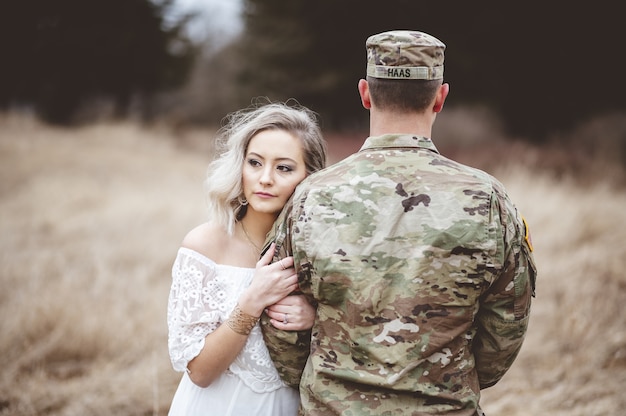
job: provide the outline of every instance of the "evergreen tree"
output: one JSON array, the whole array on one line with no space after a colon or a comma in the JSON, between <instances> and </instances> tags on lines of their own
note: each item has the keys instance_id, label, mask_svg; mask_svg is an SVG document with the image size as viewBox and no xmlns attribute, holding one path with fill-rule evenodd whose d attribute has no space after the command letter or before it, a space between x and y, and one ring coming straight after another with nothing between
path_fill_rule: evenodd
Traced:
<instances>
[{"instance_id":1,"label":"evergreen tree","mask_svg":"<svg viewBox=\"0 0 626 416\"><path fill-rule=\"evenodd\" d=\"M159 3L148 0L8 0L0 3L0 48L3 52L0 80L0 107L19 105L33 105L47 121L62 123L70 122L78 107L95 97L106 97L114 101L118 114L124 115L131 99L135 95L147 97L152 93L179 85L184 81L195 54L195 47L182 33L186 20L167 22L165 16L172 4L172 0L164 0Z\"/></svg>"}]
</instances>

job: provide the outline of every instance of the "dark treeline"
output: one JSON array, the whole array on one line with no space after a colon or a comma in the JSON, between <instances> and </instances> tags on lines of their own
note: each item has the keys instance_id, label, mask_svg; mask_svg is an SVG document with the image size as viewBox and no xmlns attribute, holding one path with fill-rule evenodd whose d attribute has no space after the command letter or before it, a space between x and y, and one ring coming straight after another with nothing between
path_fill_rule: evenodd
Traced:
<instances>
[{"instance_id":1,"label":"dark treeline","mask_svg":"<svg viewBox=\"0 0 626 416\"><path fill-rule=\"evenodd\" d=\"M0 107L33 106L42 117L50 122L65 123L72 121L74 113L89 100L105 98L112 102L118 115L126 114L131 98L143 97L143 111L149 111L149 96L157 91L182 85L195 56L195 47L182 35L185 19L168 25L164 18L173 1L152 2L147 0L7 0L0 3L0 49L2 53L0 72Z\"/></svg>"},{"instance_id":2,"label":"dark treeline","mask_svg":"<svg viewBox=\"0 0 626 416\"><path fill-rule=\"evenodd\" d=\"M246 24L247 31L243 45L248 60L241 79L255 85L261 91L274 91L281 97L293 95L322 113L325 120L335 126L349 126L352 120L363 118L356 91L357 80L365 73L365 38L373 33L391 29L419 29L437 36L447 45L445 79L452 85L448 105L479 103L491 106L503 119L511 134L540 138L550 132L571 127L586 117L626 108L624 71L619 44L624 35L614 5L611 10L602 2L565 3L544 1L506 2L493 0L472 2L420 2L412 0L389 0L384 2L371 0L289 0L247 0Z\"/></svg>"},{"instance_id":3,"label":"dark treeline","mask_svg":"<svg viewBox=\"0 0 626 416\"><path fill-rule=\"evenodd\" d=\"M501 117L510 134L539 140L547 134L572 127L586 118L626 109L625 82L620 46L619 13L600 2L575 4L532 0L514 3L491 0L475 2L417 2L413 0L288 0L244 0L244 32L230 45L189 72L197 51L183 35L184 20L167 25L164 17L172 1L124 0L8 0L0 4L0 47L3 53L0 81L0 107L33 104L48 120L66 122L85 99L101 96L113 97L120 115L127 109L130 97L152 94L181 84L186 75L193 74L194 83L192 94L197 105L184 104L189 97L181 94L167 109L196 114L195 120L216 122L227 112L250 103L251 97L266 96L274 100L294 98L321 114L325 129L362 128L368 119L359 102L356 85L365 72L365 39L373 33L393 29L418 29L434 34L447 44L445 78L452 88L447 105L485 104ZM144 108L147 115L155 112Z\"/></svg>"}]
</instances>

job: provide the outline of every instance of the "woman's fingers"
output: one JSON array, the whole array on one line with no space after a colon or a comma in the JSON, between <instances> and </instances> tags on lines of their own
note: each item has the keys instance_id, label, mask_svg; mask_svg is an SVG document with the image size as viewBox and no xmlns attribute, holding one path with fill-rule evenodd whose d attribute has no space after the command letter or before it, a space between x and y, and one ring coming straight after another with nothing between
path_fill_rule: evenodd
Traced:
<instances>
[{"instance_id":1,"label":"woman's fingers","mask_svg":"<svg viewBox=\"0 0 626 416\"><path fill-rule=\"evenodd\" d=\"M265 300L266 304L273 304L298 289L298 278L293 268L293 257L286 257L276 262L272 263L273 257L275 253L275 244L273 242L257 263L254 277L250 287L248 289L258 297Z\"/></svg>"},{"instance_id":2,"label":"woman's fingers","mask_svg":"<svg viewBox=\"0 0 626 416\"><path fill-rule=\"evenodd\" d=\"M315 309L306 299L303 295L290 295L280 300L266 309L266 313L271 319L272 325L281 330L303 330L310 329L313 325L315 317Z\"/></svg>"},{"instance_id":3,"label":"woman's fingers","mask_svg":"<svg viewBox=\"0 0 626 416\"><path fill-rule=\"evenodd\" d=\"M286 257L279 260L277 263L280 265L281 269L285 270L293 267L294 263L293 257L289 256L291 257Z\"/></svg>"},{"instance_id":4,"label":"woman's fingers","mask_svg":"<svg viewBox=\"0 0 626 416\"><path fill-rule=\"evenodd\" d=\"M265 266L270 264L274 255L275 249L275 243L271 243L271 244L269 248L260 259L257 263L257 266Z\"/></svg>"},{"instance_id":5,"label":"woman's fingers","mask_svg":"<svg viewBox=\"0 0 626 416\"><path fill-rule=\"evenodd\" d=\"M272 243L267 251L262 256L257 263L257 267L261 267L270 265L274 256L275 252L275 243ZM275 262L277 268L281 270L286 270L293 267L294 263L293 257L289 256L281 259Z\"/></svg>"}]
</instances>

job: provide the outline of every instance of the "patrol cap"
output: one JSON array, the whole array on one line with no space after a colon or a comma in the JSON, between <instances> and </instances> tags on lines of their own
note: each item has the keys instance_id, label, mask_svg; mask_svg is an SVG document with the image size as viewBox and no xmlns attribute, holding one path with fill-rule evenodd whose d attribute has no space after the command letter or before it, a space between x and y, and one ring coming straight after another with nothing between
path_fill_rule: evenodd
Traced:
<instances>
[{"instance_id":1,"label":"patrol cap","mask_svg":"<svg viewBox=\"0 0 626 416\"><path fill-rule=\"evenodd\" d=\"M366 40L367 58L367 75L374 78L397 79L412 79L429 80L442 79L444 70L444 56L445 44L436 38L424 32L403 30L394 30L372 35Z\"/></svg>"}]
</instances>

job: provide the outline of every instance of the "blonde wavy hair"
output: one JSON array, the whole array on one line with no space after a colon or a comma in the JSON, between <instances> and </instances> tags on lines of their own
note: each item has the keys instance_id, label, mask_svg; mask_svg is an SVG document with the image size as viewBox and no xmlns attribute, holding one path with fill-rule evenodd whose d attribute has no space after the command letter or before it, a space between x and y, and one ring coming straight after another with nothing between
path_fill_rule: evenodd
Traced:
<instances>
[{"instance_id":1,"label":"blonde wavy hair","mask_svg":"<svg viewBox=\"0 0 626 416\"><path fill-rule=\"evenodd\" d=\"M246 207L240 199L243 195L242 180L242 172L244 160L250 140L259 132L267 130L285 130L301 140L307 176L325 167L326 163L326 145L315 113L293 100L278 102L261 101L257 100L252 106L232 113L224 118L225 123L218 133L216 140L216 158L210 163L205 184L209 218L224 227L231 236L236 222L245 216Z\"/></svg>"}]
</instances>

